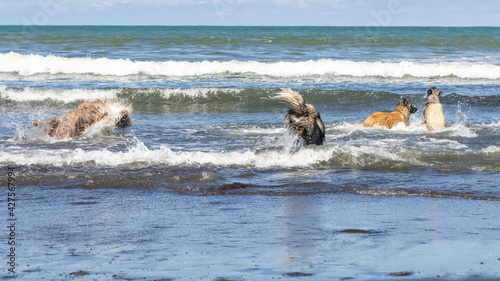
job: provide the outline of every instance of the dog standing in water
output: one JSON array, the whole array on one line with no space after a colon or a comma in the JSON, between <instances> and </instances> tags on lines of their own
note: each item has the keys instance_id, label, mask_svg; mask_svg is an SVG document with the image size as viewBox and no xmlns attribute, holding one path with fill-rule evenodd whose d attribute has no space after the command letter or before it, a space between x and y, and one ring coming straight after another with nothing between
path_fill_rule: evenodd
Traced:
<instances>
[{"instance_id":1,"label":"dog standing in water","mask_svg":"<svg viewBox=\"0 0 500 281\"><path fill-rule=\"evenodd\" d=\"M427 96L426 101L424 106L422 118L423 123L426 125L427 129L431 131L436 129L439 127L445 127L445 120L444 113L442 105L440 101L440 95L443 93L436 88L437 87L433 87L427 91Z\"/></svg>"},{"instance_id":2,"label":"dog standing in water","mask_svg":"<svg viewBox=\"0 0 500 281\"><path fill-rule=\"evenodd\" d=\"M409 122L410 114L414 113L418 110L403 98L403 101L397 104L397 108L391 113L381 112L377 112L373 114L369 117L363 122L362 126L367 127L385 127L390 129L398 124L398 123L403 122L407 126L409 126Z\"/></svg>"},{"instance_id":3,"label":"dog standing in water","mask_svg":"<svg viewBox=\"0 0 500 281\"><path fill-rule=\"evenodd\" d=\"M32 121L33 125L40 128L44 134L46 134L57 139L62 139L73 138L79 136L89 127L101 121L106 122L113 122L116 127L123 128L130 126L132 123L129 117L130 108L117 103L112 105L104 99L99 98L94 101L87 100L64 116L57 118L49 118L41 122L36 121Z\"/></svg>"},{"instance_id":4,"label":"dog standing in water","mask_svg":"<svg viewBox=\"0 0 500 281\"><path fill-rule=\"evenodd\" d=\"M321 145L324 143L325 135L325 127L319 113L316 114L315 108L310 104L306 104L302 96L297 92L290 89L282 89L282 91L276 95L276 98L287 102L290 106L285 117L285 123L286 127L291 129L298 137L303 139L307 145L312 144Z\"/></svg>"}]
</instances>

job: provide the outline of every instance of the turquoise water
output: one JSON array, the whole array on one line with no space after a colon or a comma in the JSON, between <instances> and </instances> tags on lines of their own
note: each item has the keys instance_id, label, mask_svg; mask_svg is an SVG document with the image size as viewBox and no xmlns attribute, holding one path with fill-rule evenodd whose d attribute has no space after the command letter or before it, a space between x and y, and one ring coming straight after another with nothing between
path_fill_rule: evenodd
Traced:
<instances>
[{"instance_id":1,"label":"turquoise water","mask_svg":"<svg viewBox=\"0 0 500 281\"><path fill-rule=\"evenodd\" d=\"M427 60L445 61L468 60L486 63L498 63L500 40L500 28L492 27L472 27L468 28L442 27L394 27L376 28L354 27L193 27L133 26L129 27L111 26L26 27L22 26L2 26L0 30L0 36L4 38L0 44L0 52L4 53L12 51L24 54L56 55L67 57L117 58L145 61L163 61L167 60L186 61L214 60L218 61L239 60L272 61L296 61L326 59L336 59L360 61Z\"/></svg>"},{"instance_id":2,"label":"turquoise water","mask_svg":"<svg viewBox=\"0 0 500 281\"><path fill-rule=\"evenodd\" d=\"M175 27L49 26L45 27L0 26L0 164L16 167L24 198L42 209L34 213L32 203L21 213L43 221L47 213L52 213L58 225L43 232L38 231L40 226L25 225L23 231L32 232L24 243L37 246L26 252L22 278L28 280L45 272L53 279L71 267L61 263L53 266L32 261L40 270L26 269L27 259L34 260L40 252L50 252L51 247L64 250L63 257L71 256L70 244L99 250L107 258L116 255L133 263L143 259L127 252L139 238L126 239L120 234L140 227L129 220L108 213L86 224L85 214L101 201L127 203L130 197L158 199L143 214L146 221L155 221L160 208L169 208L167 202L181 198L186 206L168 209L169 218L160 222L147 236L146 247L150 251L168 235L176 235L174 246L167 243L175 255L175 266L185 263L191 269L200 264L181 257L183 236L189 244L213 245L201 234L235 217L217 217L218 204L230 214L233 201L242 203L241 210L254 209L257 198L264 198L266 207L284 204L297 196L328 211L332 204L358 205L367 200L375 204L378 198L387 204L400 198L413 214L425 209L425 203L445 202L460 212L456 204L477 205L480 214L487 214L500 201L500 122L498 113L500 108L500 28L389 27L385 28L344 27ZM32 126L31 121L64 115L85 100L99 98L119 101L132 107L133 126L124 130L93 129L74 139L56 140L39 134ZM272 98L282 88L296 89L320 112L326 127L326 143L322 146L296 147L284 128L285 105ZM420 110L410 118L410 127L399 126L392 130L356 126L376 111L392 111L404 97ZM430 133L420 122L426 93L431 86L443 91L442 100L447 126ZM238 233L240 241L226 257L222 253L227 245L214 244L216 262L225 276L242 276L229 265L236 252L244 251L248 244L269 243L267 237L256 238L237 227L228 227ZM340 275L324 274L332 268L326 265L320 270L307 270L302 264L298 268L315 276L380 278L389 273L355 265L345 267ZM181 231L168 232L164 228L184 229L187 210L205 215L208 223L192 236ZM308 240L361 225L327 227L303 224L317 229L296 238ZM469 275L458 267L444 267L443 272L432 269L414 277L426 278L445 273L452 278ZM262 280L289 272L282 263L270 263L270 267L256 275ZM258 186L243 191L219 192L217 187L231 182L241 182ZM65 206L78 206L84 212L57 214L58 199ZM109 233L101 238L87 235L94 223ZM386 239L372 238L378 249L387 249L387 245L401 230ZM411 233L408 244L419 243L417 237L432 227L427 225ZM390 213L384 212L385 219L367 227L387 233L384 221L390 220ZM307 261L317 264L332 257L322 250ZM482 239L491 241L490 231L476 237L480 249L487 248ZM442 217L425 216L430 225L449 218L448 212ZM443 229L448 243L455 238L452 225ZM474 225L474 229L499 229L494 218L490 225ZM218 277L216 273L200 270L194 277ZM285 245L273 240L270 249L278 252ZM277 214L264 227L281 225ZM470 240L466 223L458 237ZM238 261L239 266L258 258L255 254ZM166 271L170 277L182 279L190 275ZM84 257L75 264L98 266ZM42 242L47 237L55 237L58 245ZM323 211L320 218L334 225L327 213ZM256 216L240 223L261 223ZM463 218L475 215L471 210L457 215ZM367 222L362 213L351 219ZM474 273L489 276L474 266ZM261 233L263 228L251 227L252 231ZM118 266L98 273L106 275ZM243 272L247 279L251 272L247 267ZM115 249L107 253L103 244ZM256 247L252 251L263 251L268 249ZM268 254L266 262L277 257ZM100 208L114 208L112 203Z\"/></svg>"}]
</instances>

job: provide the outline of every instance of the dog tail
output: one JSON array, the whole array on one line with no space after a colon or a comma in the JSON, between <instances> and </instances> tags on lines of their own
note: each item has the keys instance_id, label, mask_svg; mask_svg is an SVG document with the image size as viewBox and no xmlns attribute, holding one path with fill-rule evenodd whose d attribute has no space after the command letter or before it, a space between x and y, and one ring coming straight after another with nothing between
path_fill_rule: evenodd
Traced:
<instances>
[{"instance_id":1,"label":"dog tail","mask_svg":"<svg viewBox=\"0 0 500 281\"><path fill-rule=\"evenodd\" d=\"M274 97L281 100L282 100L288 103L290 107L290 110L301 115L306 113L307 109L305 102L302 96L297 92L291 89L280 89L283 90Z\"/></svg>"}]
</instances>

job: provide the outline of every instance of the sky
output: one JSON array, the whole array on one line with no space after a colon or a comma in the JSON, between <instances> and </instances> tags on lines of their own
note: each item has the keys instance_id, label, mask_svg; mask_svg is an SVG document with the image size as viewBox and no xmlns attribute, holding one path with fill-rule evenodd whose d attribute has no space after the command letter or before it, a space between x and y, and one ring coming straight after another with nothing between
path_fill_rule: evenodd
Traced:
<instances>
[{"instance_id":1,"label":"sky","mask_svg":"<svg viewBox=\"0 0 500 281\"><path fill-rule=\"evenodd\" d=\"M104 1L80 0L0 0L0 25L228 25L263 26L369 26L500 26L500 1L494 0L325 0L159 0L108 0Z\"/></svg>"}]
</instances>

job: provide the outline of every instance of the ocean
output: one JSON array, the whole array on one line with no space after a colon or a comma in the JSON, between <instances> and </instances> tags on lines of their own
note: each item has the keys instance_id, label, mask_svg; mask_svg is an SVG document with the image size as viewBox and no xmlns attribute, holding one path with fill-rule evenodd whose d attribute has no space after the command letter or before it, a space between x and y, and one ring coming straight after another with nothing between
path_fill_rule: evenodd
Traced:
<instances>
[{"instance_id":1,"label":"ocean","mask_svg":"<svg viewBox=\"0 0 500 281\"><path fill-rule=\"evenodd\" d=\"M82 278L170 280L178 279L263 280L301 276L309 280L348 278L367 280L394 278L391 273L405 271L412 278L442 277L447 279L500 277L500 249L498 245L500 186L500 27L268 27L162 26L0 26L0 162L7 177L9 167L15 170L17 235L17 279L30 281L41 276L62 281L81 269ZM132 107L133 126L125 129L91 128L80 137L62 141L39 134L30 121L62 116L87 99L117 100ZM283 87L299 91L320 113L326 128L326 143L321 146L297 146L283 125L287 106L273 98ZM404 97L418 109L407 128L401 124L392 129L358 127L374 111L392 112ZM427 90L432 87L439 88L447 126L430 132L421 121ZM218 187L236 182L250 184L250 188L222 191Z\"/></svg>"}]
</instances>

